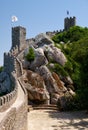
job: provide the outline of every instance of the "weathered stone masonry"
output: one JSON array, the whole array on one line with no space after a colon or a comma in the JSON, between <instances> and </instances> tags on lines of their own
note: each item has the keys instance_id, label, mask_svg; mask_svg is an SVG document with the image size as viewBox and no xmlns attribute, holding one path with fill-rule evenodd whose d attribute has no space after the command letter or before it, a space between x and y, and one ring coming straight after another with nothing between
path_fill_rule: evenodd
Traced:
<instances>
[{"instance_id":1,"label":"weathered stone masonry","mask_svg":"<svg viewBox=\"0 0 88 130\"><path fill-rule=\"evenodd\" d=\"M9 53L4 53L4 71L10 75L11 81L14 86L14 90L10 93L4 96L0 97L0 130L27 130L27 95L26 91L24 87L21 83L21 79L20 79L23 73L22 66L21 62L20 62L19 58L17 58L18 55L22 50L25 46L26 45L25 42L26 42L25 38L26 32L24 28L22 27L17 27L13 29L12 30L12 47Z\"/></svg>"},{"instance_id":2,"label":"weathered stone masonry","mask_svg":"<svg viewBox=\"0 0 88 130\"><path fill-rule=\"evenodd\" d=\"M12 28L12 48L11 49L17 46L18 46L18 49L21 50L23 49L21 48L24 48L26 41L26 29L22 27L19 26L17 27Z\"/></svg>"},{"instance_id":3,"label":"weathered stone masonry","mask_svg":"<svg viewBox=\"0 0 88 130\"><path fill-rule=\"evenodd\" d=\"M17 78L15 76L14 80L15 88L11 93L4 96L0 98L0 130L27 130L27 95L26 91L22 85L21 86L20 78L17 82ZM22 95L18 92L22 91ZM22 99L19 97L22 96ZM20 86L20 91L19 89Z\"/></svg>"},{"instance_id":4,"label":"weathered stone masonry","mask_svg":"<svg viewBox=\"0 0 88 130\"><path fill-rule=\"evenodd\" d=\"M68 18L68 17L64 19L64 30L66 30L66 31L71 27L76 25L76 17L72 17Z\"/></svg>"}]
</instances>

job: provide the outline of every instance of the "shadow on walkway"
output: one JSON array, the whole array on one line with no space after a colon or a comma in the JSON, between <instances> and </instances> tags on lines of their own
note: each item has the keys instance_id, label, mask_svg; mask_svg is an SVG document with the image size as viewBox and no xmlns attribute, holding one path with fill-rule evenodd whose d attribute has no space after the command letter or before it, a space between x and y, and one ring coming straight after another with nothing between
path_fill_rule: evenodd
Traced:
<instances>
[{"instance_id":1,"label":"shadow on walkway","mask_svg":"<svg viewBox=\"0 0 88 130\"><path fill-rule=\"evenodd\" d=\"M48 113L49 113L50 118L54 118L58 120L58 124L57 125L53 125L51 126L55 129L53 130L58 130L58 127L62 128L60 129L65 129L65 130L73 128L73 129L82 130L87 130L88 128L88 114L87 114L83 111L68 112L62 112L52 111L49 110L45 112Z\"/></svg>"}]
</instances>

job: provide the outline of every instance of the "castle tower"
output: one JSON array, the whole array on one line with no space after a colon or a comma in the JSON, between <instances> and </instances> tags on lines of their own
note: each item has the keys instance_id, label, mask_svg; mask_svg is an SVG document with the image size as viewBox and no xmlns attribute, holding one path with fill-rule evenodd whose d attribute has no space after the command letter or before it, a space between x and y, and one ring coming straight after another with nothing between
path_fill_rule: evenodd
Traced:
<instances>
[{"instance_id":1,"label":"castle tower","mask_svg":"<svg viewBox=\"0 0 88 130\"><path fill-rule=\"evenodd\" d=\"M69 17L71 18L66 17L64 20L64 30L66 30L67 31L70 27L75 26L76 26L76 17Z\"/></svg>"},{"instance_id":2,"label":"castle tower","mask_svg":"<svg viewBox=\"0 0 88 130\"><path fill-rule=\"evenodd\" d=\"M12 45L11 49L16 48L14 47L18 46L19 51L23 49L22 48L26 45L26 29L23 27L19 26L17 27L13 27L12 30Z\"/></svg>"}]
</instances>

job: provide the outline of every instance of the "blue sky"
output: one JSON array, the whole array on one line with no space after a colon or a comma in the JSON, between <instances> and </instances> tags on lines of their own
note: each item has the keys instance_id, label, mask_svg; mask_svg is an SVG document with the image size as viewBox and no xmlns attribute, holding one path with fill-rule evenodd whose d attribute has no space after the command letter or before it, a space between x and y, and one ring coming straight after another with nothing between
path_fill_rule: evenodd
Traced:
<instances>
[{"instance_id":1,"label":"blue sky","mask_svg":"<svg viewBox=\"0 0 88 130\"><path fill-rule=\"evenodd\" d=\"M85 27L88 27L88 0L0 0L0 65L3 65L3 53L9 51L11 47L11 27L16 26L20 26L18 25L25 27L27 31L27 38L35 37L37 34L48 31L52 31L62 29L64 28L64 18L67 17L66 11L69 10L69 17L72 16L76 16L77 18L77 25ZM18 21L14 23L11 22L11 17L14 15L18 17Z\"/></svg>"}]
</instances>

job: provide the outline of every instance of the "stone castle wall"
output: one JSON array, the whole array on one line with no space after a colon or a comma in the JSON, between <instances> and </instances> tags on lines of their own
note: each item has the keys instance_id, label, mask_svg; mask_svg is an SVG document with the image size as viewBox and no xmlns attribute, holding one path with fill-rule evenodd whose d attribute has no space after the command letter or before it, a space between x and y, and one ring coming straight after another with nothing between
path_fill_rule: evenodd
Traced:
<instances>
[{"instance_id":1,"label":"stone castle wall","mask_svg":"<svg viewBox=\"0 0 88 130\"><path fill-rule=\"evenodd\" d=\"M15 106L14 104L8 109L2 113L0 113L0 116L3 116L2 119L0 117L0 130L27 130L27 94L25 89L23 89L25 88L21 86L22 88L23 93L24 91L24 99L20 104L20 101L18 105L17 106L15 102ZM17 96L22 96L20 95L19 95Z\"/></svg>"},{"instance_id":2,"label":"stone castle wall","mask_svg":"<svg viewBox=\"0 0 88 130\"><path fill-rule=\"evenodd\" d=\"M4 71L8 73L10 76L12 84L14 84L14 90L10 93L4 96L0 97L0 130L27 130L27 94L25 89L24 86L22 86L20 79L21 75L22 77L23 71L22 65L19 59L18 57L17 59L18 53L19 51L17 46L12 49L11 49L9 53L4 53ZM13 73L15 75L12 75L12 71Z\"/></svg>"},{"instance_id":3,"label":"stone castle wall","mask_svg":"<svg viewBox=\"0 0 88 130\"><path fill-rule=\"evenodd\" d=\"M68 17L64 19L64 28L66 31L71 27L76 25L76 17L72 17L68 18Z\"/></svg>"},{"instance_id":4,"label":"stone castle wall","mask_svg":"<svg viewBox=\"0 0 88 130\"><path fill-rule=\"evenodd\" d=\"M8 73L10 73L14 71L15 71L15 59L14 54L13 56L11 52L7 53L4 53L4 71Z\"/></svg>"},{"instance_id":5,"label":"stone castle wall","mask_svg":"<svg viewBox=\"0 0 88 130\"><path fill-rule=\"evenodd\" d=\"M18 54L19 50L18 52L18 47L15 48L14 46L13 50L12 48L9 53L4 53L4 71L10 74L10 73L14 71L15 72L17 72L17 70L19 71L20 68L21 70L20 69L21 73L22 71L21 76L23 72L22 68L22 65L19 59L23 58L23 51L19 53L21 54ZM18 63L20 67L19 68L19 70L18 68L17 62ZM17 57L18 57L18 58L17 59Z\"/></svg>"}]
</instances>

